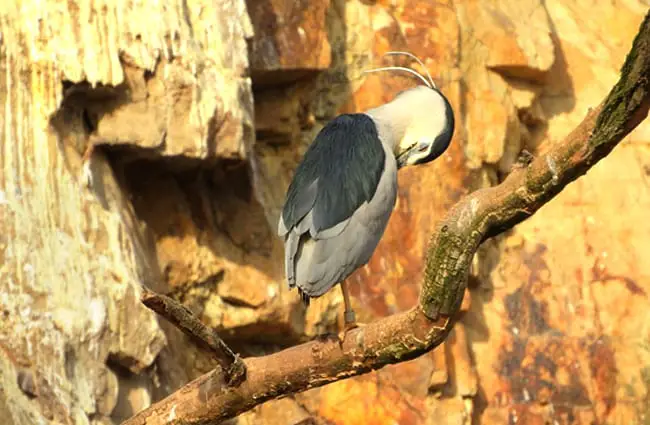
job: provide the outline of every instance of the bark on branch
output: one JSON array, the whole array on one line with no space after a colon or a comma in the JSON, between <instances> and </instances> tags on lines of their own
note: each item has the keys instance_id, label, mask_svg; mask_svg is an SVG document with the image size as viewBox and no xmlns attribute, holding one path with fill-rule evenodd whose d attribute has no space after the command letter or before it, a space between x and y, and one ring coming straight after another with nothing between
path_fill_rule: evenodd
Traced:
<instances>
[{"instance_id":1,"label":"bark on branch","mask_svg":"<svg viewBox=\"0 0 650 425\"><path fill-rule=\"evenodd\" d=\"M189 383L176 392L126 421L124 425L195 424L212 424L237 415L267 400L302 391L420 356L442 342L450 329L463 297L472 256L483 241L508 229L531 215L607 154L647 116L650 100L650 20L647 14L623 67L619 81L602 104L590 112L579 126L550 152L525 163L520 163L500 185L476 191L456 204L449 212L432 237L427 255L425 276L419 304L410 311L390 316L348 332L343 343L333 340L312 341L271 355L245 359L247 378L237 386L228 386L221 370L214 370Z\"/></svg>"},{"instance_id":2,"label":"bark on branch","mask_svg":"<svg viewBox=\"0 0 650 425\"><path fill-rule=\"evenodd\" d=\"M211 353L219 364L224 374L224 378L227 385L237 385L245 378L246 370L245 364L239 356L234 353L216 333L215 331L204 324L187 308L175 300L164 295L158 294L144 287L141 299L143 304L163 317L186 334L194 339L198 346Z\"/></svg>"}]
</instances>

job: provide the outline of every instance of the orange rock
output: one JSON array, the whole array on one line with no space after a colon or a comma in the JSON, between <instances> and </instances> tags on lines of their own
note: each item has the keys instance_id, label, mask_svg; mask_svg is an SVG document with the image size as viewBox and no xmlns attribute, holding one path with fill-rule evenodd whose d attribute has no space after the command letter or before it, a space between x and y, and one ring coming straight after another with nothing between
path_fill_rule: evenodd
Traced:
<instances>
[{"instance_id":1,"label":"orange rock","mask_svg":"<svg viewBox=\"0 0 650 425\"><path fill-rule=\"evenodd\" d=\"M408 395L401 393L390 381L386 382L372 375L354 380L345 380L325 387L321 392L321 402L318 414L327 420L339 425L354 425L358 424L377 425L387 425L397 423L408 425L418 423L423 407L417 401L409 399Z\"/></svg>"},{"instance_id":2,"label":"orange rock","mask_svg":"<svg viewBox=\"0 0 650 425\"><path fill-rule=\"evenodd\" d=\"M311 72L323 70L329 66L331 61L331 48L327 37L326 20L326 12L329 6L330 0L322 0L306 2L295 2L283 0L248 0L247 6L255 31L250 52L252 77L257 85L275 85L290 82L303 77Z\"/></svg>"}]
</instances>

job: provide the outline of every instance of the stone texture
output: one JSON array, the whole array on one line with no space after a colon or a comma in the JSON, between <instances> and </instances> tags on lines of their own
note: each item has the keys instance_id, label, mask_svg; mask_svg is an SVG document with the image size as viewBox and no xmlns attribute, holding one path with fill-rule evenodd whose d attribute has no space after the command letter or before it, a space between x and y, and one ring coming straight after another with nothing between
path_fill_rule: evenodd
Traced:
<instances>
[{"instance_id":1,"label":"stone texture","mask_svg":"<svg viewBox=\"0 0 650 425\"><path fill-rule=\"evenodd\" d=\"M246 157L252 145L252 103L250 81L242 77L243 69L223 73L215 62L204 57L204 51L193 54L187 54L188 64L173 59L159 58L154 70L149 70L132 66L125 60L124 70L125 74L124 81L116 92L96 97L84 90L74 94L75 86L68 95L81 97L69 100L84 110L90 118L94 131L89 141L93 145L137 146L149 154L213 159L218 157L240 159Z\"/></svg>"},{"instance_id":2,"label":"stone texture","mask_svg":"<svg viewBox=\"0 0 650 425\"><path fill-rule=\"evenodd\" d=\"M266 403L257 407L249 413L233 421L240 425L254 425L260 423L266 423L294 425L315 425L323 423L308 412L304 406L293 398L289 397L278 400L271 403Z\"/></svg>"},{"instance_id":3,"label":"stone texture","mask_svg":"<svg viewBox=\"0 0 650 425\"><path fill-rule=\"evenodd\" d=\"M458 18L462 27L468 30L461 32L461 66L463 79L468 82L465 95L467 99L466 128L469 142L465 148L470 168L477 168L484 164L497 164L503 173L509 170L521 148L529 143L531 129L518 117L533 107L537 95L555 61L555 49L552 26L543 2L532 0L520 1L479 2L469 1L458 3Z\"/></svg>"},{"instance_id":4,"label":"stone texture","mask_svg":"<svg viewBox=\"0 0 650 425\"><path fill-rule=\"evenodd\" d=\"M224 169L206 170L190 170L179 173L162 168L155 162L146 160L134 162L126 167L124 173L133 197L133 205L139 216L146 223L156 241L156 257L165 278L169 294L187 305L208 324L215 327L226 337L245 339L257 333L257 342L272 342L276 339L297 340L304 326L293 314L299 303L298 299L286 302L287 285L282 285L282 246L267 222L263 209L251 192L249 174L245 164L235 164Z\"/></svg>"},{"instance_id":5,"label":"stone texture","mask_svg":"<svg viewBox=\"0 0 650 425\"><path fill-rule=\"evenodd\" d=\"M198 158L245 158L252 145L252 103L250 81L244 75L248 67L245 39L253 33L243 1L205 2L128 3L110 2L101 5L86 1L68 2L5 2L0 9L0 101L4 111L0 119L0 224L0 375L2 422L19 425L40 423L112 424L124 399L130 399L129 378L145 381L138 402L132 401L133 412L147 406L154 396L156 360L168 341L155 316L139 302L140 285L146 283L158 290L165 288L153 238L131 204L131 195L124 190L121 159L133 159L146 152L150 157L174 156L178 163ZM87 155L89 146L97 147Z\"/></svg>"},{"instance_id":6,"label":"stone texture","mask_svg":"<svg viewBox=\"0 0 650 425\"><path fill-rule=\"evenodd\" d=\"M0 223L0 415L9 424L115 424L216 365L181 333L142 307L136 299L142 282L183 302L243 355L261 355L342 327L342 296L337 288L305 308L284 283L282 245L275 232L284 194L301 155L325 123L339 113L361 111L386 101L417 81L405 74L361 74L364 69L394 64L419 67L407 58L381 58L388 50L405 50L420 56L456 110L457 128L451 148L435 163L400 171L398 205L371 263L350 277L354 306L362 323L412 307L417 301L426 241L437 221L457 199L476 188L499 182L523 147L538 155L569 132L611 87L647 7L642 1L538 0L458 1L370 0L169 2L152 4L108 2L101 7L84 2L12 3L0 7L0 101L7 113L0 115ZM650 278L646 254L650 126L644 123L609 157L533 217L479 250L457 326L442 347L417 359L259 406L228 424L642 424L647 419L650 369L648 298Z\"/></svg>"},{"instance_id":7,"label":"stone texture","mask_svg":"<svg viewBox=\"0 0 650 425\"><path fill-rule=\"evenodd\" d=\"M255 32L250 48L251 74L256 85L272 85L283 84L302 78L311 73L325 69L331 64L331 49L328 38L325 16L330 0L320 0L312 1L302 0L290 2L283 0L247 0L248 9Z\"/></svg>"}]
</instances>

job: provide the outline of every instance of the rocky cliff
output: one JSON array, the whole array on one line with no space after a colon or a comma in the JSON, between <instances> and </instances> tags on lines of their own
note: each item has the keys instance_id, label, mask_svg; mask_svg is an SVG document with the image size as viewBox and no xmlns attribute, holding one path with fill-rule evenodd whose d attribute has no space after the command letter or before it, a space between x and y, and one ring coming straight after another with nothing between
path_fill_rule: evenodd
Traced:
<instances>
[{"instance_id":1,"label":"rocky cliff","mask_svg":"<svg viewBox=\"0 0 650 425\"><path fill-rule=\"evenodd\" d=\"M415 82L403 74L360 74L364 70L386 64L414 65L409 61L381 58L389 50L405 50L420 56L456 110L457 128L452 147L435 163L401 171L399 201L386 233L370 263L350 279L360 322L407 309L416 303L427 236L450 205L471 190L500 182L522 149L538 154L562 139L610 89L648 6L647 1L527 0L457 1L367 0L248 0L136 2L27 1L0 4L0 257L0 416L7 425L56 424L117 424L216 364L179 332L139 303L142 283L184 303L245 356L268 353L341 327L342 296L336 289L305 309L283 282L282 243L274 234L283 196L298 160L319 129L338 113L360 111L386 101ZM643 123L614 153L535 215L505 235L485 243L477 257L459 322L445 344L419 359L266 404L229 422L233 424L647 424L650 417L650 264L646 250L650 229L650 125Z\"/></svg>"}]
</instances>

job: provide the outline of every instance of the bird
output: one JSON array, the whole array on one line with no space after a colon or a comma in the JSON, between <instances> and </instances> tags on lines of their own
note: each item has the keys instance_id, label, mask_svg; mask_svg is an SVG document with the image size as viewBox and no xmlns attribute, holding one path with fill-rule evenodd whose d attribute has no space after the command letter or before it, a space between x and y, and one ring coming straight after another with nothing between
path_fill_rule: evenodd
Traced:
<instances>
[{"instance_id":1,"label":"bird","mask_svg":"<svg viewBox=\"0 0 650 425\"><path fill-rule=\"evenodd\" d=\"M289 288L296 288L303 303L308 308L311 298L318 298L338 284L341 288L344 302L344 333L358 326L350 301L346 278L369 261L384 233L397 199L397 171L404 167L428 163L442 155L450 145L455 126L454 112L449 101L436 85L421 60L409 52L387 52L386 55L406 55L416 60L426 71L429 80L413 69L399 66L391 66L363 71L367 73L383 71L404 71L416 76L423 83L398 93L391 101L359 113L346 113L336 116L319 131L299 162L287 190L278 223L278 236L284 239L284 253L285 273Z\"/></svg>"}]
</instances>

